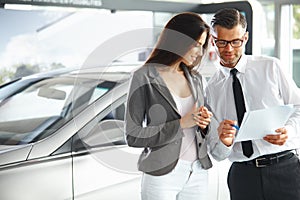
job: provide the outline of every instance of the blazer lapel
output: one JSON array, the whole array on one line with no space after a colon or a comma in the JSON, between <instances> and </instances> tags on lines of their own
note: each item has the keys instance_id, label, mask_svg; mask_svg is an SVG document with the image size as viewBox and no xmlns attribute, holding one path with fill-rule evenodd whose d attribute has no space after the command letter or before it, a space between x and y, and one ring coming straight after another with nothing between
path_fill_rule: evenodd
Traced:
<instances>
[{"instance_id":1,"label":"blazer lapel","mask_svg":"<svg viewBox=\"0 0 300 200\"><path fill-rule=\"evenodd\" d=\"M204 104L204 99L202 93L202 84L201 80L197 81L197 77L193 76L191 76L191 74L188 70L186 66L182 66L185 75L190 85L190 88L192 92L192 94L197 104L197 107L199 107Z\"/></svg>"},{"instance_id":2,"label":"blazer lapel","mask_svg":"<svg viewBox=\"0 0 300 200\"><path fill-rule=\"evenodd\" d=\"M157 89L160 93L169 103L175 111L179 114L179 112L177 108L176 104L170 92L162 78L159 74L155 67L153 66L149 67L147 68L149 68L148 73L149 73L149 77L151 77L150 83Z\"/></svg>"}]
</instances>

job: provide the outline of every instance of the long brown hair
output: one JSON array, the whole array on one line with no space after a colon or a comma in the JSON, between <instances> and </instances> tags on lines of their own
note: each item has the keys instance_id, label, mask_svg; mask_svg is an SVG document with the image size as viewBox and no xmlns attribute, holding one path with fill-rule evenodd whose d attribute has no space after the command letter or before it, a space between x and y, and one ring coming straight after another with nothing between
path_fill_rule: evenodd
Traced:
<instances>
[{"instance_id":1,"label":"long brown hair","mask_svg":"<svg viewBox=\"0 0 300 200\"><path fill-rule=\"evenodd\" d=\"M176 15L170 19L163 29L155 46L145 64L159 64L169 66L181 60L184 55L188 52L192 45L195 45L198 41L203 33L205 32L208 34L205 42L203 45L203 51L207 49L209 38L209 27L198 14L190 12L185 12Z\"/></svg>"}]
</instances>

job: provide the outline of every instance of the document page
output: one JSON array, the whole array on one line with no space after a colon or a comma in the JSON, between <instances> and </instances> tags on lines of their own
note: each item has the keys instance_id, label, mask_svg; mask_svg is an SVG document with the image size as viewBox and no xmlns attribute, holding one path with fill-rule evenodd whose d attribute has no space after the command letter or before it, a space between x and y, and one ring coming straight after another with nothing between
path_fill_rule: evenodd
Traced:
<instances>
[{"instance_id":1,"label":"document page","mask_svg":"<svg viewBox=\"0 0 300 200\"><path fill-rule=\"evenodd\" d=\"M272 107L264 109L251 111L245 113L242 123L242 124L239 130L235 139L236 143L238 141L261 139L265 136L269 134L276 134L275 130L278 128L283 127L289 118L293 113L296 109L291 104L287 105Z\"/></svg>"}]
</instances>

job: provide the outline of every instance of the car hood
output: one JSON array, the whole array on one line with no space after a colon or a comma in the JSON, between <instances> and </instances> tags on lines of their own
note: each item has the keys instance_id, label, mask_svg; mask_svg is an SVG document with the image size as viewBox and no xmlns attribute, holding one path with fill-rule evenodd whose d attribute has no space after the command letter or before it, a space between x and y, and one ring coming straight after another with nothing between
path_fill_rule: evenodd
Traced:
<instances>
[{"instance_id":1,"label":"car hood","mask_svg":"<svg viewBox=\"0 0 300 200\"><path fill-rule=\"evenodd\" d=\"M0 166L6 165L26 160L29 154L32 147L32 145L30 144L26 144L24 145L0 145Z\"/></svg>"}]
</instances>

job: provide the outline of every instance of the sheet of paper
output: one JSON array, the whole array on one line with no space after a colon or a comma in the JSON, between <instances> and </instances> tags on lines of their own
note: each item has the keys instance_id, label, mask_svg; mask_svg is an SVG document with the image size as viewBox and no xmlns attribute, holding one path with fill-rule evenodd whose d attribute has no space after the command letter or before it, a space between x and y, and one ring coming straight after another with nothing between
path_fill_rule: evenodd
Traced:
<instances>
[{"instance_id":1,"label":"sheet of paper","mask_svg":"<svg viewBox=\"0 0 300 200\"><path fill-rule=\"evenodd\" d=\"M260 139L269 134L276 134L275 131L278 128L283 127L289 118L295 110L295 108L291 105L282 105L284 106L280 106L246 112L244 116L242 124L239 130L235 139L235 142L240 141Z\"/></svg>"}]
</instances>

